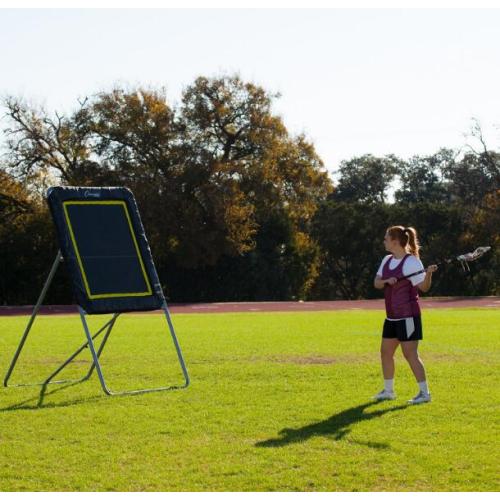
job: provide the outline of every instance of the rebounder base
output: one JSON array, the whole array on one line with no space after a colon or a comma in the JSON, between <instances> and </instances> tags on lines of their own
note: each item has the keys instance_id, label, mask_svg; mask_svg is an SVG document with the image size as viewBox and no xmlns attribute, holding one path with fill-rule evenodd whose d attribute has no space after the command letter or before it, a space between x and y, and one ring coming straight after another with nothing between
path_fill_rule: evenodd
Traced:
<instances>
[{"instance_id":1,"label":"rebounder base","mask_svg":"<svg viewBox=\"0 0 500 500\"><path fill-rule=\"evenodd\" d=\"M107 386L99 360L102 353L120 313L115 313L95 334L91 334L86 318L87 314L83 308L78 306L79 313L87 341L81 346L49 376L44 382L20 384L9 384L9 380L16 365L29 333L60 263L63 259L60 250L55 259L48 277L44 285L12 360L3 383L4 387L41 386L52 384L75 383L89 380L95 368L103 391L108 395L119 395L136 394L185 388L190 384L189 377L182 353L175 332L166 301L163 301L162 308L177 354L185 381L182 386L167 386L145 389L140 389L114 392ZM86 375L79 379L73 380L53 380L62 370L86 348L90 349L92 357L92 364ZM94 342L105 331L100 347L96 349Z\"/></svg>"}]
</instances>

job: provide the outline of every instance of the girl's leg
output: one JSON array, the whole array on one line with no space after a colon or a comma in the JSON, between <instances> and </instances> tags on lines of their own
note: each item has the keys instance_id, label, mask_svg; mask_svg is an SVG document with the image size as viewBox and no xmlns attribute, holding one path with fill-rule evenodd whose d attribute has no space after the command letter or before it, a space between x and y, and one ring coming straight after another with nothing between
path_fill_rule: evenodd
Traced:
<instances>
[{"instance_id":1,"label":"girl's leg","mask_svg":"<svg viewBox=\"0 0 500 500\"><path fill-rule=\"evenodd\" d=\"M426 377L424 365L419 357L418 352L418 341L404 341L406 342L401 342L401 346L404 356L408 362L416 379L419 384L426 381Z\"/></svg>"},{"instance_id":2,"label":"girl's leg","mask_svg":"<svg viewBox=\"0 0 500 500\"><path fill-rule=\"evenodd\" d=\"M400 343L399 340L390 338L382 338L381 349L381 358L383 375L385 380L390 380L394 379L395 368L394 365L394 354L397 348Z\"/></svg>"}]
</instances>

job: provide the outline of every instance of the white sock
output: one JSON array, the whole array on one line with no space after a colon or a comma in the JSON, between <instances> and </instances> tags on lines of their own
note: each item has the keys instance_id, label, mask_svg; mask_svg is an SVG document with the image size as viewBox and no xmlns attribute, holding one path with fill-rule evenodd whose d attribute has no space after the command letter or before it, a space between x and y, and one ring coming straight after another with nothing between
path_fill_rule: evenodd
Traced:
<instances>
[{"instance_id":1,"label":"white sock","mask_svg":"<svg viewBox=\"0 0 500 500\"><path fill-rule=\"evenodd\" d=\"M384 379L384 390L388 392L393 392L394 390L394 379Z\"/></svg>"},{"instance_id":2,"label":"white sock","mask_svg":"<svg viewBox=\"0 0 500 500\"><path fill-rule=\"evenodd\" d=\"M429 393L428 386L426 381L421 381L423 382L418 382L418 385L420 389L420 391L425 392L423 393L428 394Z\"/></svg>"}]
</instances>

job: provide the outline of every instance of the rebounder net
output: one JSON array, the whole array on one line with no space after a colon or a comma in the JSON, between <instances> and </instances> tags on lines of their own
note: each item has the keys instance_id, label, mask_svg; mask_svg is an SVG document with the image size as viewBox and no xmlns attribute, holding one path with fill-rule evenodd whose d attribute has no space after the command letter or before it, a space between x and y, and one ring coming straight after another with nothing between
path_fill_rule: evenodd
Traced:
<instances>
[{"instance_id":1,"label":"rebounder net","mask_svg":"<svg viewBox=\"0 0 500 500\"><path fill-rule=\"evenodd\" d=\"M161 308L164 298L137 206L131 191L125 188L55 187L49 190L47 198L55 225L60 248L70 274L76 301L89 314L152 310Z\"/></svg>"}]
</instances>

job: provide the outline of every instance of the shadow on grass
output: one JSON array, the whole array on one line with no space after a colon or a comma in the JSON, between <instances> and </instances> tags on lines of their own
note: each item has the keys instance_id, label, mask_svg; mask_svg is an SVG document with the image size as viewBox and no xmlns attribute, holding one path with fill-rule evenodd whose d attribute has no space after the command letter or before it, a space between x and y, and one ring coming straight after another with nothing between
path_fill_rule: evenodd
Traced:
<instances>
[{"instance_id":1,"label":"shadow on grass","mask_svg":"<svg viewBox=\"0 0 500 500\"><path fill-rule=\"evenodd\" d=\"M21 410L36 410L71 406L83 403L91 402L97 400L102 399L106 396L101 395L97 396L92 396L84 398L80 398L68 401L64 401L59 403L45 403L44 401L46 396L52 395L56 393L82 383L82 381L75 382L62 385L47 393L48 384L42 385L39 395L27 399L4 408L0 408L0 412L16 411Z\"/></svg>"},{"instance_id":2,"label":"shadow on grass","mask_svg":"<svg viewBox=\"0 0 500 500\"><path fill-rule=\"evenodd\" d=\"M86 382L85 380L78 380L78 381L61 384L56 388L47 393L48 384L42 385L39 395L27 399L9 406L0 409L0 413L3 412L23 410L37 410L70 406L102 400L109 399L110 396L103 394L79 398L67 401L63 401L58 403L45 403L45 398L58 392L80 384ZM144 395L144 392L117 393L111 397L124 397L129 398ZM150 393L177 390L185 388L185 386L173 386L166 388L148 390ZM36 404L28 404L36 401Z\"/></svg>"},{"instance_id":3,"label":"shadow on grass","mask_svg":"<svg viewBox=\"0 0 500 500\"><path fill-rule=\"evenodd\" d=\"M287 428L282 429L279 433L279 437L255 443L256 447L281 447L297 442L301 442L316 436L330 436L337 441L342 439L351 432L352 426L359 422L373 419L388 413L406 409L409 405L404 405L389 407L366 413L365 410L370 407L381 404L375 401L353 407L333 415L327 419L319 422L295 429ZM354 441L353 442L377 449L386 449L390 446L383 443Z\"/></svg>"}]
</instances>

